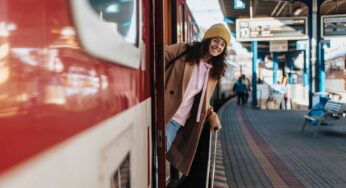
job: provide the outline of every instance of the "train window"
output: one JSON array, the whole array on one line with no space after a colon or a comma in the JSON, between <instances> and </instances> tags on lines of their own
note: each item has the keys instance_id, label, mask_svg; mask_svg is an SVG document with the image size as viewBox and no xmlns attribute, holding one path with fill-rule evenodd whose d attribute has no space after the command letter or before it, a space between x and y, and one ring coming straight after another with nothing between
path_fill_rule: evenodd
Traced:
<instances>
[{"instance_id":1,"label":"train window","mask_svg":"<svg viewBox=\"0 0 346 188\"><path fill-rule=\"evenodd\" d=\"M188 31L187 29L188 33L188 42L192 42L193 40L192 36L193 38L192 21L190 15L188 18Z\"/></svg>"},{"instance_id":2,"label":"train window","mask_svg":"<svg viewBox=\"0 0 346 188\"><path fill-rule=\"evenodd\" d=\"M185 34L186 36L185 31L185 8L184 4L181 4L180 2L179 7L179 19L177 28L178 32L177 33L178 42L184 42L185 40Z\"/></svg>"},{"instance_id":3,"label":"train window","mask_svg":"<svg viewBox=\"0 0 346 188\"><path fill-rule=\"evenodd\" d=\"M198 27L197 27L195 22L193 22L193 39L194 41L198 41L202 39L201 38L200 33Z\"/></svg>"},{"instance_id":4,"label":"train window","mask_svg":"<svg viewBox=\"0 0 346 188\"><path fill-rule=\"evenodd\" d=\"M81 45L86 53L97 58L105 60L109 62L122 65L128 67L138 69L140 65L140 49L143 44L141 40L139 22L139 6L140 8L139 0L75 0L70 1L71 5L72 14L79 39L80 39Z\"/></svg>"},{"instance_id":5,"label":"train window","mask_svg":"<svg viewBox=\"0 0 346 188\"><path fill-rule=\"evenodd\" d=\"M119 32L124 38L128 42L137 46L138 44L137 27L138 29L137 8L137 4L136 0L89 0L90 4L95 12L97 13L99 17L105 24L108 27L113 31Z\"/></svg>"},{"instance_id":6,"label":"train window","mask_svg":"<svg viewBox=\"0 0 346 188\"><path fill-rule=\"evenodd\" d=\"M111 184L111 188L130 188L130 157L128 154L127 156L122 162L120 166L113 175L112 177Z\"/></svg>"}]
</instances>

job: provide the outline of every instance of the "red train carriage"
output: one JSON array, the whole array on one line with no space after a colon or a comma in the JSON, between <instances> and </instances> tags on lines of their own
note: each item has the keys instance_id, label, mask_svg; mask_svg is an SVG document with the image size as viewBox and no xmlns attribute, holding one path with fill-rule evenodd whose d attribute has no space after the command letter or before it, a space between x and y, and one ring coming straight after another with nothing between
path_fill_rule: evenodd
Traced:
<instances>
[{"instance_id":1,"label":"red train carriage","mask_svg":"<svg viewBox=\"0 0 346 188\"><path fill-rule=\"evenodd\" d=\"M131 184L134 188L150 184L150 153L151 105L150 89L149 38L142 33L149 33L149 21L142 18L146 6L145 1L45 1L41 0L13 1L7 0L0 3L1 56L0 61L3 76L0 86L0 145L1 151L0 168L1 174L0 187L109 187L120 183ZM119 176L132 177L120 182ZM140 161L136 156L142 156Z\"/></svg>"},{"instance_id":2,"label":"red train carriage","mask_svg":"<svg viewBox=\"0 0 346 188\"><path fill-rule=\"evenodd\" d=\"M155 59L153 45L158 43L153 33L157 26L163 28L163 24L152 21L155 13L154 0L57 0L53 1L37 0L18 1L2 0L0 4L0 188L33 187L37 188L56 187L91 187L153 187L156 183L155 176L157 172L152 164L157 160L155 151L157 130L154 125L156 103L152 94L155 88L153 84L155 64L162 60ZM188 28L195 28L193 32L199 32L186 6L186 17L194 26L186 27L186 32L193 33ZM165 30L165 37L173 32ZM174 11L169 5L164 9Z\"/></svg>"}]
</instances>

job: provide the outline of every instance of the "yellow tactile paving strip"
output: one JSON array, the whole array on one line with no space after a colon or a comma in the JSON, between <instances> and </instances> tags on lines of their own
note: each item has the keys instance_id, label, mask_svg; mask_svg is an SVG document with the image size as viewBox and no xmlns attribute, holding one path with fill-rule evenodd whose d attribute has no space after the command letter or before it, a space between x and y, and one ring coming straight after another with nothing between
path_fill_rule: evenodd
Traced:
<instances>
[{"instance_id":1,"label":"yellow tactile paving strip","mask_svg":"<svg viewBox=\"0 0 346 188\"><path fill-rule=\"evenodd\" d=\"M286 183L281 177L273 166L256 143L254 139L245 125L245 123L240 110L237 110L237 115L239 123L240 128L243 134L248 145L262 168L268 179L271 183L273 187L284 188L289 187Z\"/></svg>"}]
</instances>

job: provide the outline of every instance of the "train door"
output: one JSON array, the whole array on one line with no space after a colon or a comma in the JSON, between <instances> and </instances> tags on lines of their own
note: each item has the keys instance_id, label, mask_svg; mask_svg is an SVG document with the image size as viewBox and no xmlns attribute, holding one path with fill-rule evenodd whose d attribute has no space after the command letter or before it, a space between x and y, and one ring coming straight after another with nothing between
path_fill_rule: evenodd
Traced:
<instances>
[{"instance_id":1,"label":"train door","mask_svg":"<svg viewBox=\"0 0 346 188\"><path fill-rule=\"evenodd\" d=\"M179 1L175 0L167 1L154 0L154 21L153 25L154 31L154 65L153 72L155 72L154 77L155 83L155 87L154 91L155 95L154 106L154 116L153 120L155 121L156 128L155 132L157 137L157 157L158 155L157 164L157 169L158 187L162 188L166 187L167 181L165 181L169 179L165 176L169 174L169 165L166 160L166 150L164 110L164 61L164 55L163 51L164 45L168 45L177 42L178 39L182 43L184 40L183 36L184 36L182 28L183 27L182 23L184 20L184 6L180 5ZM178 8L181 11L177 11ZM177 18L179 14L179 18Z\"/></svg>"},{"instance_id":2,"label":"train door","mask_svg":"<svg viewBox=\"0 0 346 188\"><path fill-rule=\"evenodd\" d=\"M163 49L164 45L168 45L181 42L191 42L192 36L187 33L193 28L188 26L187 19L190 15L190 13L185 0L173 0L163 1L156 0L154 4L154 21L153 25L154 29L154 45L155 49L154 56L155 67L152 72L155 72L155 101L155 114L156 132L158 142L157 143L158 165L158 187L162 188L166 186L172 175L179 176L179 172L171 168L169 164L166 160L165 134L164 115L164 68L163 57L164 59ZM192 16L189 21L196 26ZM193 33L197 35L199 33Z\"/></svg>"}]
</instances>

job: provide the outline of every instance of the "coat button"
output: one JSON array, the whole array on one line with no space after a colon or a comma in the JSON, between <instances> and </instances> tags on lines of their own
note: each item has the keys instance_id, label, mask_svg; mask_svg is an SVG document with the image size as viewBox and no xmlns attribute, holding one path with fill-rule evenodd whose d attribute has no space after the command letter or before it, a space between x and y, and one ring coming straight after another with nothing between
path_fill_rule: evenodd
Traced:
<instances>
[{"instance_id":1,"label":"coat button","mask_svg":"<svg viewBox=\"0 0 346 188\"><path fill-rule=\"evenodd\" d=\"M174 91L172 90L170 90L170 94L173 95L174 93Z\"/></svg>"}]
</instances>

